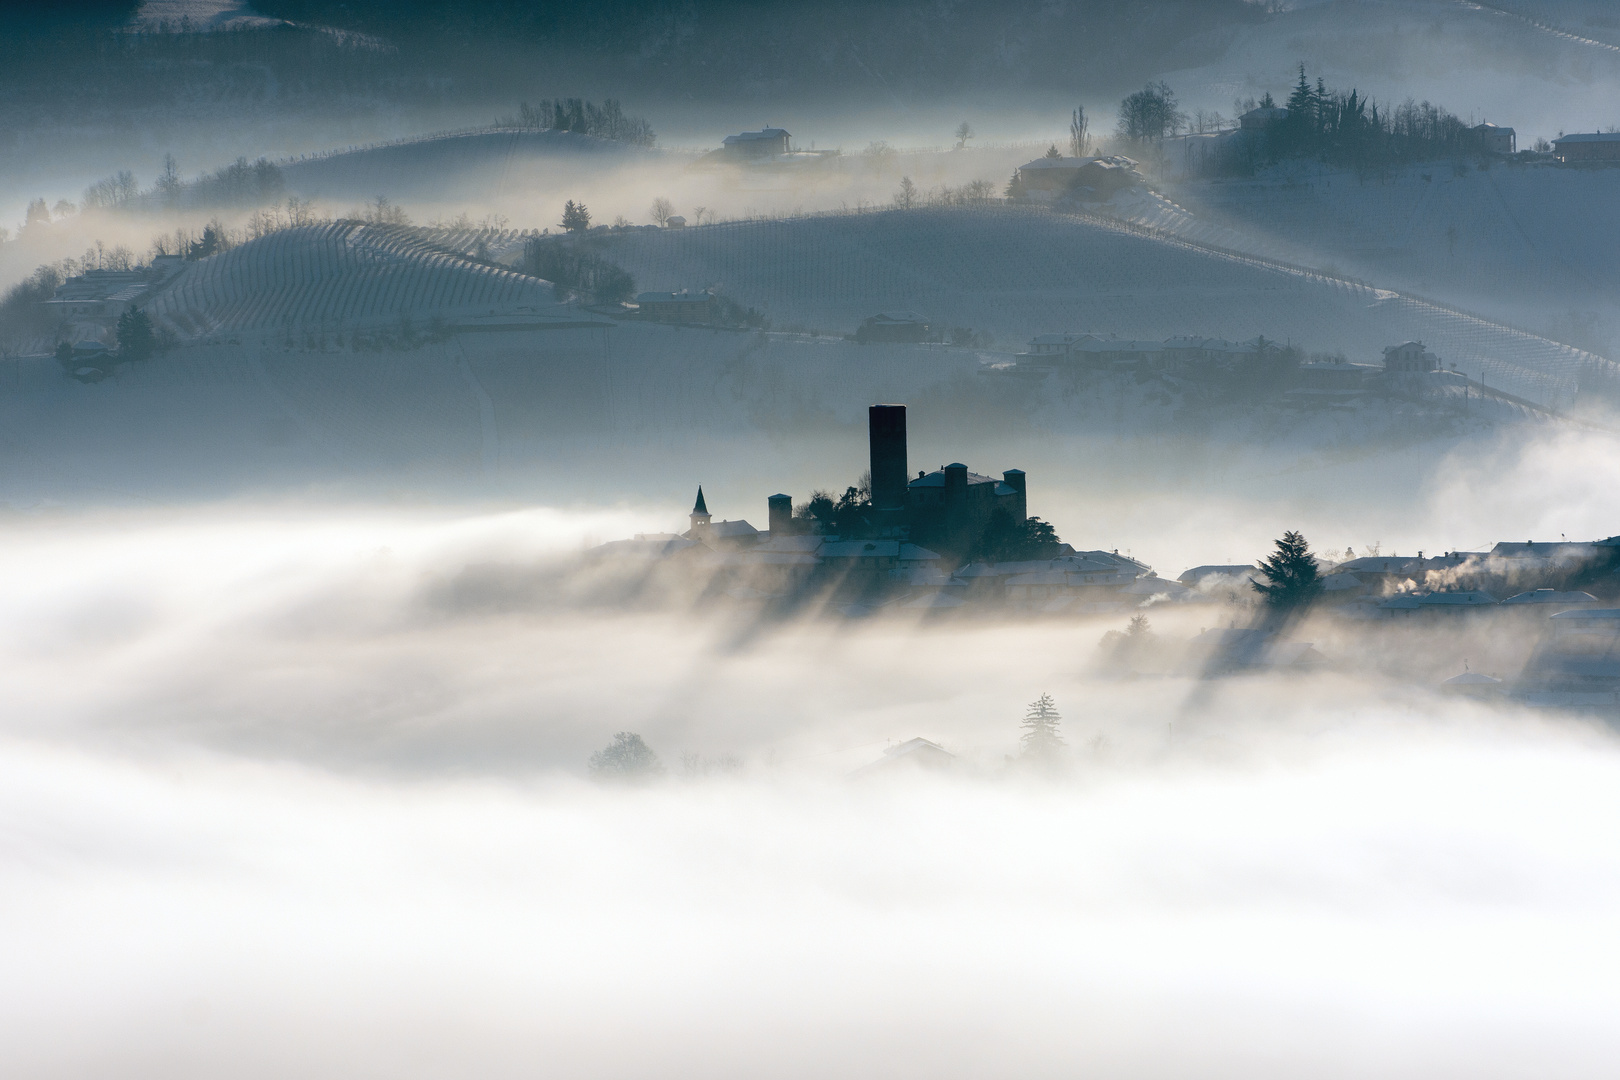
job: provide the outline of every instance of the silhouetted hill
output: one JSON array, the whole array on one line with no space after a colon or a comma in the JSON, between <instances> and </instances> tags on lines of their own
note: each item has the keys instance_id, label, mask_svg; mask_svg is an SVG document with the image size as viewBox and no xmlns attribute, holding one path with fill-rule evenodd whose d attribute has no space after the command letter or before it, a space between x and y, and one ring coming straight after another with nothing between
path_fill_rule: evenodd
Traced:
<instances>
[{"instance_id":1,"label":"silhouetted hill","mask_svg":"<svg viewBox=\"0 0 1620 1080\"><path fill-rule=\"evenodd\" d=\"M1143 72L1191 64L1218 48L1220 31L1262 19L1263 9L1244 0L1159 0L1131 5L1109 0L974 0L946 5L913 2L872 4L848 0L811 0L793 3L738 0L681 5L615 0L591 4L527 3L516 0L457 5L421 0L268 0L255 6L267 15L373 33L412 53L418 49L540 47L561 58L614 61L628 82L694 93L797 86L823 96L830 87L904 95L924 90L1021 85L1109 90L1136 82Z\"/></svg>"}]
</instances>

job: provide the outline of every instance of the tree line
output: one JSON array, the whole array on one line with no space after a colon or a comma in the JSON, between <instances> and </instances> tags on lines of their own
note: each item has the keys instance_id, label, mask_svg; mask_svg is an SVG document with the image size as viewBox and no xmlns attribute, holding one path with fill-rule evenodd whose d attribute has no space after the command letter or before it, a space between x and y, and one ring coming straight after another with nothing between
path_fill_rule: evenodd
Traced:
<instances>
[{"instance_id":1,"label":"tree line","mask_svg":"<svg viewBox=\"0 0 1620 1080\"><path fill-rule=\"evenodd\" d=\"M541 100L537 106L522 101L517 117L498 121L499 125L546 131L565 131L595 136L642 147L652 147L656 140L656 133L646 119L625 114L618 99L605 99L601 105L579 98L559 98L551 100Z\"/></svg>"}]
</instances>

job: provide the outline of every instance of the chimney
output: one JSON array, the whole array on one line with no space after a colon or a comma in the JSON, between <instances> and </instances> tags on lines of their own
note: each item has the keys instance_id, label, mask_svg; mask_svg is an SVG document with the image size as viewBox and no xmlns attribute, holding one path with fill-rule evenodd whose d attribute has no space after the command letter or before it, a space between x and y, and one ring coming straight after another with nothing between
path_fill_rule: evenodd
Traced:
<instances>
[{"instance_id":1,"label":"chimney","mask_svg":"<svg viewBox=\"0 0 1620 1080\"><path fill-rule=\"evenodd\" d=\"M1027 503L1027 480L1025 472L1020 469L1013 469L1004 472L1004 482L1018 493L1014 498L1011 514L1015 522L1023 522L1028 518Z\"/></svg>"},{"instance_id":2,"label":"chimney","mask_svg":"<svg viewBox=\"0 0 1620 1080\"><path fill-rule=\"evenodd\" d=\"M906 405L881 404L869 406L869 439L872 506L877 510L902 510L906 503L908 469L907 462Z\"/></svg>"},{"instance_id":3,"label":"chimney","mask_svg":"<svg viewBox=\"0 0 1620 1080\"><path fill-rule=\"evenodd\" d=\"M769 530L772 540L791 534L792 529L792 498L785 494L776 494L768 498L768 512Z\"/></svg>"}]
</instances>

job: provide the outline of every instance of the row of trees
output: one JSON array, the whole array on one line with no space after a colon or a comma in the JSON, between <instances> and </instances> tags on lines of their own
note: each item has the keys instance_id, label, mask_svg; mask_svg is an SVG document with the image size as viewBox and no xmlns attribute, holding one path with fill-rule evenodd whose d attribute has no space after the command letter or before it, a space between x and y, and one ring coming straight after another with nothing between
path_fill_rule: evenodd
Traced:
<instances>
[{"instance_id":1,"label":"row of trees","mask_svg":"<svg viewBox=\"0 0 1620 1080\"><path fill-rule=\"evenodd\" d=\"M566 131L595 136L645 147L654 146L656 139L655 133L647 119L626 115L617 99L605 99L600 107L590 101L579 98L560 98L533 105L523 101L515 121L507 120L505 124L529 129Z\"/></svg>"},{"instance_id":2,"label":"row of trees","mask_svg":"<svg viewBox=\"0 0 1620 1080\"><path fill-rule=\"evenodd\" d=\"M629 272L576 243L564 242L560 237L532 236L525 243L523 267L526 273L551 282L560 289L590 294L596 301L609 303L627 301L635 295L635 280Z\"/></svg>"},{"instance_id":3,"label":"row of trees","mask_svg":"<svg viewBox=\"0 0 1620 1080\"><path fill-rule=\"evenodd\" d=\"M605 782L648 781L663 776L667 771L657 754L637 732L619 731L607 746L590 754L587 765L592 779ZM1058 766L1067 743L1061 732L1062 718L1051 695L1044 693L1027 706L1020 724L1021 763L1047 768ZM693 754L682 759L687 775L700 775L713 770ZM735 770L741 763L728 756L713 764L725 771Z\"/></svg>"}]
</instances>

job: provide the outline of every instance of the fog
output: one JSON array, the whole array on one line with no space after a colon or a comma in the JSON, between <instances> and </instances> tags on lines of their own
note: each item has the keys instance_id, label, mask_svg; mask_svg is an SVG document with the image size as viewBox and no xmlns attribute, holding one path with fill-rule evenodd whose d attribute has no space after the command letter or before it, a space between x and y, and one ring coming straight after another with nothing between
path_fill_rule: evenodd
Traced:
<instances>
[{"instance_id":1,"label":"fog","mask_svg":"<svg viewBox=\"0 0 1620 1080\"><path fill-rule=\"evenodd\" d=\"M1619 125L1620 24L1603 2L1113 0L552 6L359 0L114 0L17 16L0 33L0 967L0 1062L17 1078L636 1077L1609 1078L1620 1055L1619 638L1555 650L1560 633L1620 602L1620 497L1620 168L1556 156L1536 140ZM1351 89L1432 128L1338 143L1235 129L1263 93L1285 104L1303 66L1318 125ZM1335 589L1273 604L1246 575L1297 529ZM993 505L1026 508L955 535L917 508L960 461ZM867 407L907 404L901 511L881 508ZM1126 96L1145 91L1173 116L1162 138L1116 130ZM1035 166L1103 170L1122 186L1025 188ZM774 125L790 132L781 155L717 154L725 137ZM1524 540L1582 545L1574 558L1485 554ZM1517 154L1490 149L1474 123L1515 127ZM1050 753L1031 720L1047 694L1060 717ZM1202 138L1249 154L1195 165ZM86 271L135 271L91 298ZM614 754L640 745L657 764L616 770ZM1467 592L1480 607L1400 607ZM1237 664L1225 641L1268 642Z\"/></svg>"},{"instance_id":2,"label":"fog","mask_svg":"<svg viewBox=\"0 0 1620 1080\"><path fill-rule=\"evenodd\" d=\"M1120 683L1088 673L1101 625L940 624L884 620L848 628L815 621L763 627L721 610L584 610L557 598L483 605L449 587L471 565L542 574L570 566L585 533L635 527L624 515L230 507L62 516L6 526L0 630L8 703L2 736L5 1043L10 1069L28 1076L527 1075L1047 1075L1086 1070L1122 1075L1606 1075L1617 1051L1611 1020L1620 871L1611 843L1620 755L1607 728L1460 703L1356 669L1305 677ZM1014 767L1021 703L1045 691L1063 708L1070 764L1053 776ZM625 728L642 733L670 768L665 778L630 787L586 781L583 758ZM958 775L850 778L887 745L922 734L961 755Z\"/></svg>"}]
</instances>

